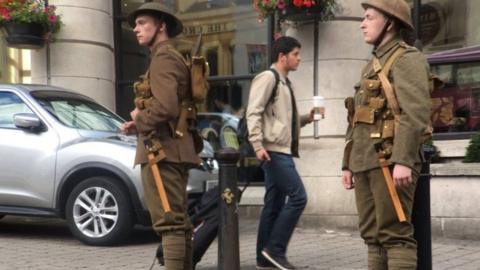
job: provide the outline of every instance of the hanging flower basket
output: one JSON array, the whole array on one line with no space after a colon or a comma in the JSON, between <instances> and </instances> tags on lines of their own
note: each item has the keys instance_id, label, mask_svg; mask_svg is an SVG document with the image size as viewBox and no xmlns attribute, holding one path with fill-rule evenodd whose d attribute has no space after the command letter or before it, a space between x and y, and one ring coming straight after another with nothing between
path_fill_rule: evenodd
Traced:
<instances>
[{"instance_id":1,"label":"hanging flower basket","mask_svg":"<svg viewBox=\"0 0 480 270\"><path fill-rule=\"evenodd\" d=\"M61 16L56 14L56 7L53 5L46 5L45 0L0 0L0 24L4 29L6 33L6 40L9 47L25 49L37 49L43 47L48 40L49 35L58 32L62 26Z\"/></svg>"},{"instance_id":2,"label":"hanging flower basket","mask_svg":"<svg viewBox=\"0 0 480 270\"><path fill-rule=\"evenodd\" d=\"M293 21L310 21L316 18L320 20L324 19L327 12L325 9L328 8L321 2L317 4L310 7L298 7L294 5L290 5L286 6L284 10L279 10L280 19L288 20Z\"/></svg>"},{"instance_id":3,"label":"hanging flower basket","mask_svg":"<svg viewBox=\"0 0 480 270\"><path fill-rule=\"evenodd\" d=\"M337 5L336 0L253 0L253 8L258 12L260 21L271 15L278 14L280 20L302 21L306 21L315 19L324 20L328 18L333 17L334 11Z\"/></svg>"},{"instance_id":4,"label":"hanging flower basket","mask_svg":"<svg viewBox=\"0 0 480 270\"><path fill-rule=\"evenodd\" d=\"M6 22L4 25L5 30L7 35L6 36L7 46L20 49L37 49L41 48L45 45L46 39L46 32L44 28L41 24L37 23L30 23Z\"/></svg>"}]
</instances>

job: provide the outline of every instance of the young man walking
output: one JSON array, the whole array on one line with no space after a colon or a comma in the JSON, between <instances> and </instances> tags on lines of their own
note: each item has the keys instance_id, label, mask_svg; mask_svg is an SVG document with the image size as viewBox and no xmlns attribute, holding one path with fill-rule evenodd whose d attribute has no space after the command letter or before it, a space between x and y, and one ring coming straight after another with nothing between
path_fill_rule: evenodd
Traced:
<instances>
[{"instance_id":1,"label":"young man walking","mask_svg":"<svg viewBox=\"0 0 480 270\"><path fill-rule=\"evenodd\" d=\"M361 235L368 247L368 270L415 270L417 265L417 245L413 235L413 227L411 221L413 198L420 169L422 136L428 128L430 112L429 66L423 55L414 47L411 39L413 30L409 5L403 0L369 0L362 2L364 17L360 27L366 43L373 45L372 60L364 68L352 102L346 102L350 108L350 125L347 131L347 145L345 152L343 167L343 184L346 189L354 188L359 218L359 227ZM385 180L390 178L390 173L405 216L405 222L397 214Z\"/></svg>"},{"instance_id":2,"label":"young man walking","mask_svg":"<svg viewBox=\"0 0 480 270\"><path fill-rule=\"evenodd\" d=\"M313 121L313 111L309 114L300 117L298 113L294 93L294 88L288 78L289 72L297 69L300 63L300 54L301 44L295 39L291 37L281 37L274 42L272 49L272 55L275 61L270 70L265 71L256 76L251 86L246 116L250 142L255 150L257 159L263 161L262 169L265 173L265 188L264 207L261 214L257 242L257 269L296 269L286 258L287 245L307 202L307 197L304 186L293 161L293 157L298 157L298 148L300 127Z\"/></svg>"},{"instance_id":3,"label":"young man walking","mask_svg":"<svg viewBox=\"0 0 480 270\"><path fill-rule=\"evenodd\" d=\"M162 239L165 270L192 270L192 227L187 211L187 199L186 188L189 168L200 163L194 144L192 133L187 129L181 136L177 136L173 131L178 123L182 102L191 100L190 79L189 71L179 54L173 47L170 39L181 33L183 28L181 21L177 18L162 4L155 2L150 2L142 5L128 16L128 22L132 26L140 45L148 47L151 53L149 69L141 82L134 84L136 94L135 109L130 113L133 121L125 123L122 130L126 133L138 133L137 151L135 164L141 164L142 178L146 204L149 210L154 230ZM161 177L161 181L153 175L158 169ZM161 182L163 182L165 196L161 196ZM147 158L147 154L155 154L155 159ZM152 146L144 145L151 140ZM157 170L154 165L158 166Z\"/></svg>"}]
</instances>

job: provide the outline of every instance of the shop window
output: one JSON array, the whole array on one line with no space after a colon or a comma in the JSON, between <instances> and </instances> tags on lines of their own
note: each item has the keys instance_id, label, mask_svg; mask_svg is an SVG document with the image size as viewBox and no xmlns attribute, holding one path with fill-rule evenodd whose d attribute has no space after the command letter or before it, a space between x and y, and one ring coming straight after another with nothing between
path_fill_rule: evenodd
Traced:
<instances>
[{"instance_id":1,"label":"shop window","mask_svg":"<svg viewBox=\"0 0 480 270\"><path fill-rule=\"evenodd\" d=\"M8 48L2 39L0 42L0 82L5 83L31 83L31 50L22 50L18 49Z\"/></svg>"},{"instance_id":2,"label":"shop window","mask_svg":"<svg viewBox=\"0 0 480 270\"><path fill-rule=\"evenodd\" d=\"M436 74L443 80L444 84L442 88L436 90L432 93L433 123L435 133L456 132L463 132L476 131L480 130L480 62L473 62L471 63L456 63L450 64L432 65L432 72Z\"/></svg>"}]
</instances>

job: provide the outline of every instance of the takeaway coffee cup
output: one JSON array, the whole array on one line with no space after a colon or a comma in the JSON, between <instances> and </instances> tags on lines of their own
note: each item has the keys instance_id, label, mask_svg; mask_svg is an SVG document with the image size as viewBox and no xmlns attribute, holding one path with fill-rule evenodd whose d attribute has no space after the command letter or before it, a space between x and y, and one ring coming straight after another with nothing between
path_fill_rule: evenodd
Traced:
<instances>
[{"instance_id":1,"label":"takeaway coffee cup","mask_svg":"<svg viewBox=\"0 0 480 270\"><path fill-rule=\"evenodd\" d=\"M323 97L321 96L313 96L314 114L314 121L319 121L320 119L324 119L325 109L325 101Z\"/></svg>"}]
</instances>

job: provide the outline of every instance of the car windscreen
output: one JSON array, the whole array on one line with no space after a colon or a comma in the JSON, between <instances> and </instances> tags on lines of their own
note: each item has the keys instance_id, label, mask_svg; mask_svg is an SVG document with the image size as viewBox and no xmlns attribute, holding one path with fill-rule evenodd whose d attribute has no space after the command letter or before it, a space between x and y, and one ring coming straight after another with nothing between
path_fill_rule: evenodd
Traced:
<instances>
[{"instance_id":1,"label":"car windscreen","mask_svg":"<svg viewBox=\"0 0 480 270\"><path fill-rule=\"evenodd\" d=\"M78 129L114 132L118 132L124 120L111 112L102 106L83 96L72 93L57 91L35 91L30 93L37 101L40 105L60 122L66 126Z\"/></svg>"}]
</instances>

